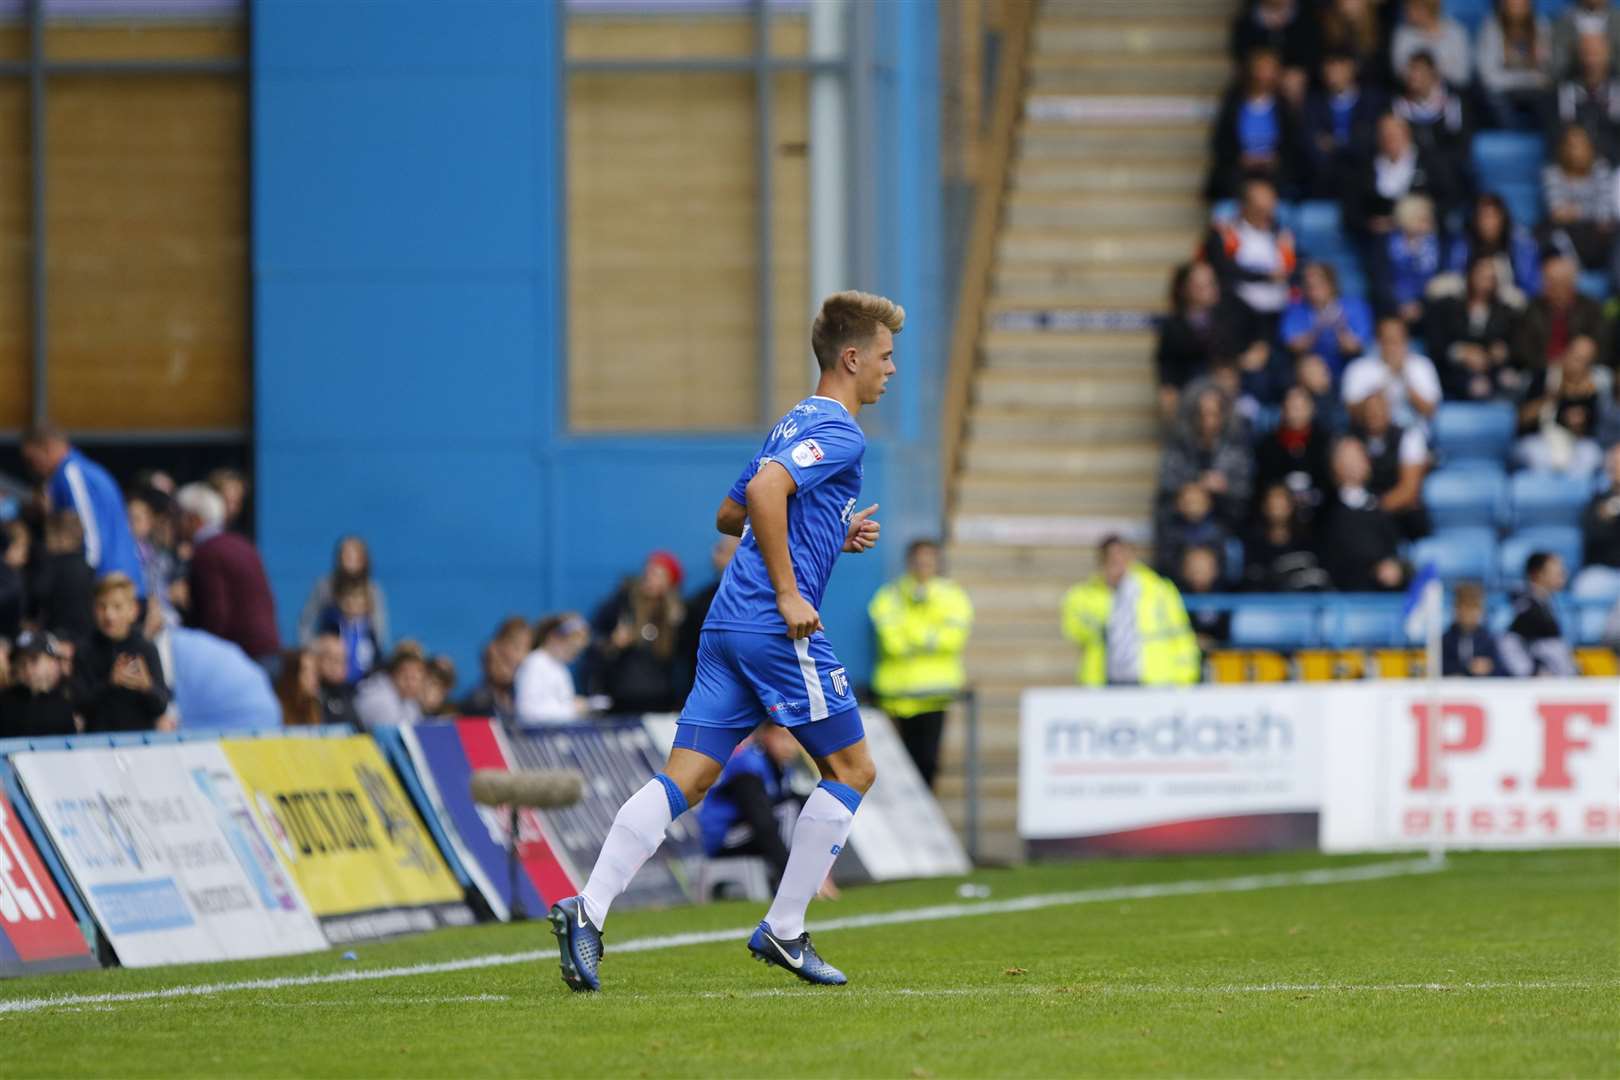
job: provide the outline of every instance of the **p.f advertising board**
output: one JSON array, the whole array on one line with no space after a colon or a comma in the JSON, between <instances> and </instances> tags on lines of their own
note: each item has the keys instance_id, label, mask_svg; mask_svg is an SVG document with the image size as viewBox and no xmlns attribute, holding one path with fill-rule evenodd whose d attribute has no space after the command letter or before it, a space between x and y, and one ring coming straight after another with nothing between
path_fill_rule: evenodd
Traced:
<instances>
[{"instance_id":1,"label":"p.f advertising board","mask_svg":"<svg viewBox=\"0 0 1620 1080\"><path fill-rule=\"evenodd\" d=\"M46 869L27 832L4 793L0 791L0 976L96 967L74 915Z\"/></svg>"}]
</instances>

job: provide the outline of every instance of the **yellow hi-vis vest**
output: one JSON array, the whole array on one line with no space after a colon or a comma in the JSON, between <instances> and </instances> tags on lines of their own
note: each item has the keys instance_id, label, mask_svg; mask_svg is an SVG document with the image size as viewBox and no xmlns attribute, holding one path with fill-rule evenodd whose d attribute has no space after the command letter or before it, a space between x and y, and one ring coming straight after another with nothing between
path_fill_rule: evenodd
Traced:
<instances>
[{"instance_id":1,"label":"yellow hi-vis vest","mask_svg":"<svg viewBox=\"0 0 1620 1080\"><path fill-rule=\"evenodd\" d=\"M1138 562L1128 569L1140 586L1137 606L1136 627L1140 643L1139 685L1158 686L1198 683L1201 672L1201 654L1180 594L1173 584ZM1069 590L1062 605L1063 634L1081 648L1076 680L1084 686L1103 686L1108 680L1106 629L1115 594L1099 574Z\"/></svg>"},{"instance_id":2,"label":"yellow hi-vis vest","mask_svg":"<svg viewBox=\"0 0 1620 1080\"><path fill-rule=\"evenodd\" d=\"M879 655L872 686L882 708L892 716L903 718L944 709L964 686L965 676L961 656L970 632L974 609L963 588L938 576L921 587L909 574L880 588L870 602L868 611L876 633Z\"/></svg>"}]
</instances>

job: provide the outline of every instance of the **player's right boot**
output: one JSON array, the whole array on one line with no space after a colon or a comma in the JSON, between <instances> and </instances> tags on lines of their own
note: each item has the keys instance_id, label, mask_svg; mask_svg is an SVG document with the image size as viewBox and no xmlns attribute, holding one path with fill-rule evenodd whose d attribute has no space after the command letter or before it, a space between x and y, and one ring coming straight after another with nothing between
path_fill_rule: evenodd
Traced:
<instances>
[{"instance_id":1,"label":"player's right boot","mask_svg":"<svg viewBox=\"0 0 1620 1080\"><path fill-rule=\"evenodd\" d=\"M794 939L783 939L773 935L763 920L748 942L748 949L755 958L763 962L784 968L802 980L817 985L844 985L848 980L843 973L823 960L812 946L808 932L803 933Z\"/></svg>"},{"instance_id":2,"label":"player's right boot","mask_svg":"<svg viewBox=\"0 0 1620 1080\"><path fill-rule=\"evenodd\" d=\"M573 991L600 991L598 965L605 951L600 930L591 922L580 897L575 896L561 900L550 908L548 918L560 949L562 978Z\"/></svg>"}]
</instances>

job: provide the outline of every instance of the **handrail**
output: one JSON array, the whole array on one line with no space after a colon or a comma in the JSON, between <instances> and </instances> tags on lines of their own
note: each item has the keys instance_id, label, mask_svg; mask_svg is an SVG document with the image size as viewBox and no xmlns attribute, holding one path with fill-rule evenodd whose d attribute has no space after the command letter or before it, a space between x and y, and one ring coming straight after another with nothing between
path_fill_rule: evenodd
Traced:
<instances>
[{"instance_id":1,"label":"handrail","mask_svg":"<svg viewBox=\"0 0 1620 1080\"><path fill-rule=\"evenodd\" d=\"M977 186L972 222L957 298L944 395L941 434L941 477L945 517L948 521L956 503L953 488L961 451L962 431L991 280L996 239L1022 99L1025 61L1034 25L1037 0L1004 0L1005 28L991 133L982 146L980 182Z\"/></svg>"}]
</instances>

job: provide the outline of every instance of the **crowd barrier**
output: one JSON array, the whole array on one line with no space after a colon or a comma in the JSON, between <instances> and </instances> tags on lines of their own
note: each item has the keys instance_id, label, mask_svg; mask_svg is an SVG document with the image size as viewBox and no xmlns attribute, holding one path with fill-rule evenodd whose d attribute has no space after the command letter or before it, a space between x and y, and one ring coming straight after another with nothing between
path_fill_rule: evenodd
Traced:
<instances>
[{"instance_id":1,"label":"crowd barrier","mask_svg":"<svg viewBox=\"0 0 1620 1080\"><path fill-rule=\"evenodd\" d=\"M513 731L492 720L468 718L358 736L347 728L283 729L221 739L157 733L0 742L0 976L117 963L132 967L285 955L438 927L536 916L581 886L620 803L661 769L674 731L671 718L649 717ZM870 711L865 718L880 779L865 803L837 871L840 882L966 873L968 861L885 716ZM468 787L474 769L573 768L586 776L585 797L575 806L517 813L517 859L508 858L513 816L507 808L476 805ZM626 907L692 902L701 850L695 815L687 815L623 897Z\"/></svg>"},{"instance_id":2,"label":"crowd barrier","mask_svg":"<svg viewBox=\"0 0 1620 1080\"><path fill-rule=\"evenodd\" d=\"M1424 682L1345 683L1180 689L1030 689L1022 695L1018 828L1031 854L1190 852L1317 848L1332 852L1408 849L1620 845L1620 681L1609 679L1530 680L1458 679Z\"/></svg>"}]
</instances>

